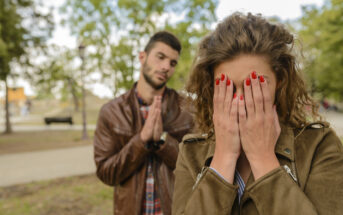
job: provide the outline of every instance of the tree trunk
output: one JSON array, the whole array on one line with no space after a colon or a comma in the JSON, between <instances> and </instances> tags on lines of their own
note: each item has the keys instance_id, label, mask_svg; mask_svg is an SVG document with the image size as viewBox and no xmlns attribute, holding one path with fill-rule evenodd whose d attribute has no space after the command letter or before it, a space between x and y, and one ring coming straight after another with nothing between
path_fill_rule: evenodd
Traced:
<instances>
[{"instance_id":1,"label":"tree trunk","mask_svg":"<svg viewBox=\"0 0 343 215\"><path fill-rule=\"evenodd\" d=\"M84 59L82 58L81 74L82 88L82 119L83 123L82 136L82 140L88 140L87 126L86 113L86 96L84 80Z\"/></svg>"},{"instance_id":2,"label":"tree trunk","mask_svg":"<svg viewBox=\"0 0 343 215\"><path fill-rule=\"evenodd\" d=\"M10 120L9 104L8 91L9 91L8 87L7 78L5 78L6 93L5 100L5 110L6 124L4 133L7 134L13 133L12 132L12 130Z\"/></svg>"},{"instance_id":3,"label":"tree trunk","mask_svg":"<svg viewBox=\"0 0 343 215\"><path fill-rule=\"evenodd\" d=\"M118 89L118 83L117 76L117 72L115 69L114 74L114 86L113 93L113 97L117 97Z\"/></svg>"},{"instance_id":4,"label":"tree trunk","mask_svg":"<svg viewBox=\"0 0 343 215\"><path fill-rule=\"evenodd\" d=\"M75 88L73 84L74 84L74 80L69 78L68 81L68 82L71 92L73 99L75 113L76 112L80 111L79 110L79 102L78 97L77 97Z\"/></svg>"}]
</instances>

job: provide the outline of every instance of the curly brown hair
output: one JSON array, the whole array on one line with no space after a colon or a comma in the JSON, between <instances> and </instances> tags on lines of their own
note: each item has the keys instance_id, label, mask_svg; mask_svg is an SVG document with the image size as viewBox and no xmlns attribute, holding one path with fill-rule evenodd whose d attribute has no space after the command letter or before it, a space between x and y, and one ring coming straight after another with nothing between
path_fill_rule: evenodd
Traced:
<instances>
[{"instance_id":1,"label":"curly brown hair","mask_svg":"<svg viewBox=\"0 0 343 215\"><path fill-rule=\"evenodd\" d=\"M280 24L272 24L260 15L253 15L249 13L245 15L241 13L235 13L219 23L215 30L204 38L199 45L197 55L194 60L193 67L186 85L186 89L187 93L194 96L190 99L195 110L195 117L198 129L203 132L208 132L213 129L213 106L214 80L214 68L221 63L225 61L231 60L241 54L249 54L266 56L272 69L275 74L277 82L275 96L275 102L280 121L295 128L300 128L307 124L310 118L315 119L320 118L317 105L312 99L306 89L304 81L301 76L299 70L295 57L293 53L294 41L293 35ZM307 107L311 111L306 110Z\"/></svg>"}]
</instances>

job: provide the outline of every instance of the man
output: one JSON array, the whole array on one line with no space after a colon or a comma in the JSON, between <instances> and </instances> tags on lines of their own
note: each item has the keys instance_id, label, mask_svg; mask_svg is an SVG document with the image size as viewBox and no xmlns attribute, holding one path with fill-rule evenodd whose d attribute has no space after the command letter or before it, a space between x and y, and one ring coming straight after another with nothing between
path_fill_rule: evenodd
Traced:
<instances>
[{"instance_id":1,"label":"man","mask_svg":"<svg viewBox=\"0 0 343 215\"><path fill-rule=\"evenodd\" d=\"M174 178L173 171L175 167L178 151L178 144L184 135L189 132L193 125L192 116L179 108L182 98L173 90L166 87L166 83L173 74L175 70L181 49L180 41L173 35L167 32L159 32L151 37L143 52L139 52L139 60L141 65L139 81L128 92L104 105L100 112L94 139L94 153L97 170L97 176L105 183L114 187L114 214L132 215L137 214L162 214L167 215L171 214L171 206Z\"/></svg>"}]
</instances>

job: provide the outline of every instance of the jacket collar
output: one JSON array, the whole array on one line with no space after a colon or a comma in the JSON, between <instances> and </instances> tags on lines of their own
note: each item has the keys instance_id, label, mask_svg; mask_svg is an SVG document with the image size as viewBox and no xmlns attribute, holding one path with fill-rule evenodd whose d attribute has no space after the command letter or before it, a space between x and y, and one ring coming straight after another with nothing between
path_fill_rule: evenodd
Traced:
<instances>
[{"instance_id":1,"label":"jacket collar","mask_svg":"<svg viewBox=\"0 0 343 215\"><path fill-rule=\"evenodd\" d=\"M276 155L277 154L278 154L289 159L289 160L294 161L295 159L295 153L294 140L295 140L293 128L281 123L280 125L281 127L281 132L275 148Z\"/></svg>"},{"instance_id":2,"label":"jacket collar","mask_svg":"<svg viewBox=\"0 0 343 215\"><path fill-rule=\"evenodd\" d=\"M292 161L296 160L295 159L294 142L294 133L292 128L284 124L280 123L281 131L280 135L277 141L275 149L275 153ZM205 166L209 166L212 160L214 154L215 146L215 136L216 135L212 134L207 136L208 140L209 141L211 145L206 157L205 162Z\"/></svg>"}]
</instances>

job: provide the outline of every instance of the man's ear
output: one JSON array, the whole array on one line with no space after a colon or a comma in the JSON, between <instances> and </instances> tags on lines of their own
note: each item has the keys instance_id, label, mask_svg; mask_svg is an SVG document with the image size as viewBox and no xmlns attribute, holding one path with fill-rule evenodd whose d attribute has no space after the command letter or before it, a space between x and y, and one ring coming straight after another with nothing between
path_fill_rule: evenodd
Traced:
<instances>
[{"instance_id":1,"label":"man's ear","mask_svg":"<svg viewBox=\"0 0 343 215\"><path fill-rule=\"evenodd\" d=\"M141 51L140 53L139 51L139 60L142 66L143 65L144 65L145 62L147 57L147 53L145 51Z\"/></svg>"}]
</instances>

